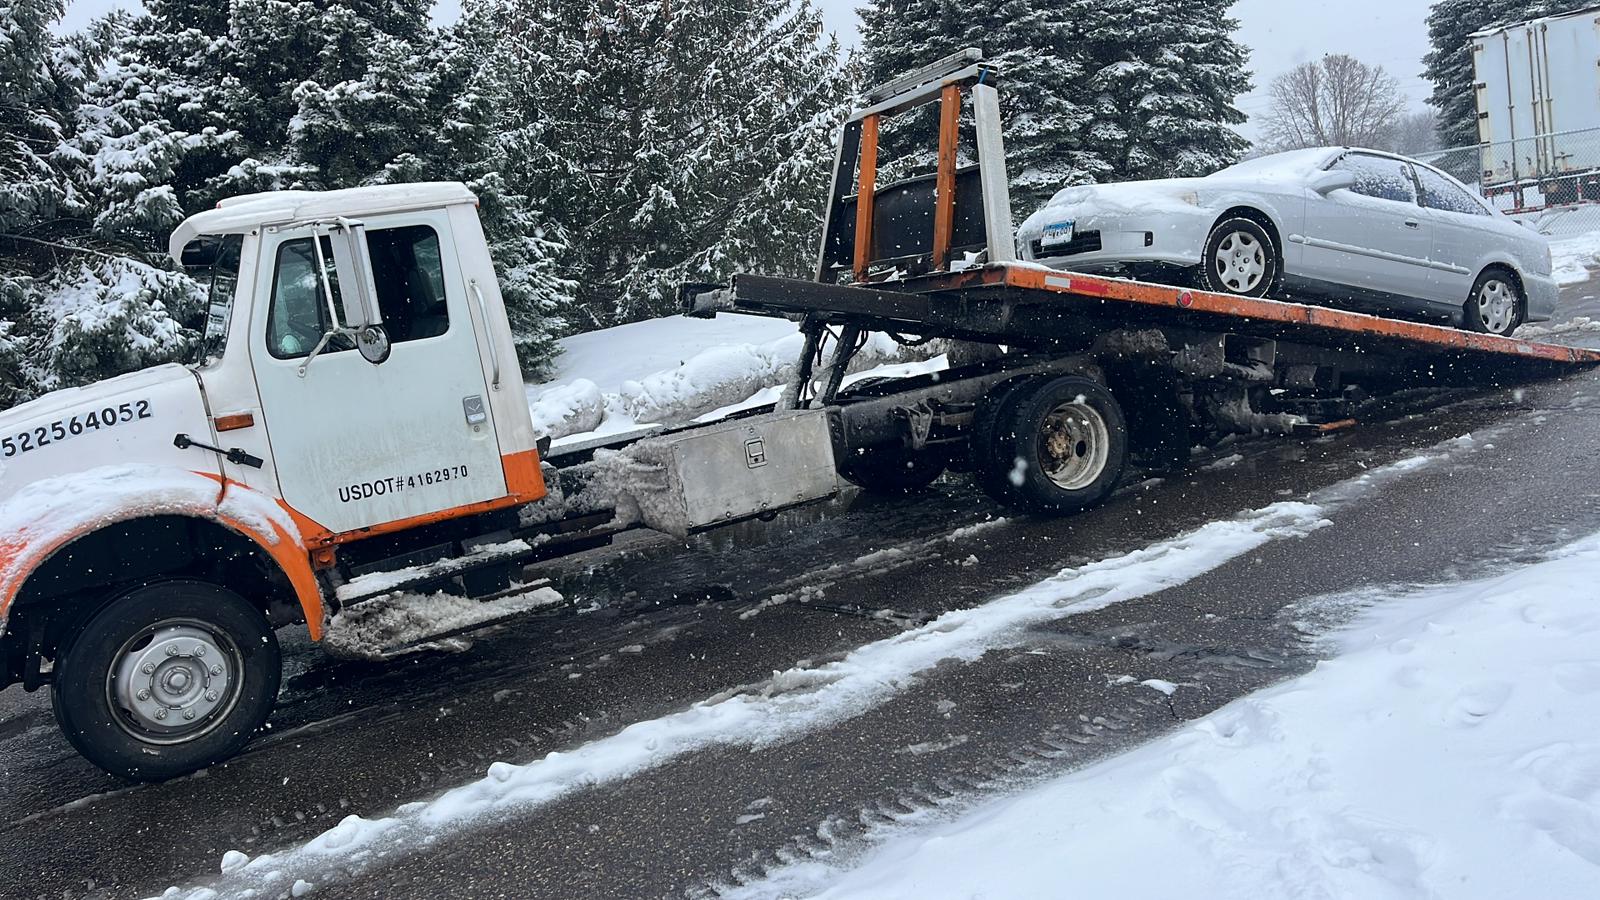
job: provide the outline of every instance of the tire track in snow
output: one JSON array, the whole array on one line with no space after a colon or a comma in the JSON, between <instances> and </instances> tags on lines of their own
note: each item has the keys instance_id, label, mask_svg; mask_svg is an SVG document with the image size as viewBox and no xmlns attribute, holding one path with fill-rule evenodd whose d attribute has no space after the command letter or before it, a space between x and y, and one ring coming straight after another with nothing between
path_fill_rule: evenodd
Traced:
<instances>
[{"instance_id":1,"label":"tire track in snow","mask_svg":"<svg viewBox=\"0 0 1600 900\"><path fill-rule=\"evenodd\" d=\"M973 662L990 651L1020 645L1032 626L1149 595L1180 585L1273 541L1301 537L1329 524L1327 514L1400 478L1481 445L1487 433L1448 440L1427 451L1312 493L1306 501L1285 501L1208 523L1181 536L1062 572L1031 587L975 607L948 612L925 625L858 648L841 659L820 666L792 668L762 682L725 691L668 716L631 724L617 733L566 753L554 752L527 764L493 763L483 779L449 790L432 800L406 804L380 820L352 816L303 845L250 860L233 851L223 857L221 875L208 883L167 889L160 897L190 900L304 893L321 882L360 872L425 847L439 836L469 828L475 823L533 809L578 791L625 779L703 749L735 746L762 749L867 711L913 685L920 674L945 661Z\"/></svg>"}]
</instances>

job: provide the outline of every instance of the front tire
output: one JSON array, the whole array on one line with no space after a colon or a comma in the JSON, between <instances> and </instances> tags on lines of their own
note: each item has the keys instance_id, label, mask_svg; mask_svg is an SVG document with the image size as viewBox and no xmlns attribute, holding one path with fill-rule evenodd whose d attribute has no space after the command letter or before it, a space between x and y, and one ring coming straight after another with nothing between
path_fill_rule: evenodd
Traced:
<instances>
[{"instance_id":1,"label":"front tire","mask_svg":"<svg viewBox=\"0 0 1600 900\"><path fill-rule=\"evenodd\" d=\"M1120 479L1127 460L1128 445L1126 421L1119 404L1109 390L1094 380L1079 376L1066 376L1027 385L1002 403L990 439L991 465L1005 470L1004 480L988 478L979 482L997 500L1032 514L1064 515L1097 505L1108 497Z\"/></svg>"},{"instance_id":2,"label":"front tire","mask_svg":"<svg viewBox=\"0 0 1600 900\"><path fill-rule=\"evenodd\" d=\"M195 581L166 581L140 587L124 594L92 617L60 656L51 695L61 732L80 754L112 774L136 781L159 781L192 772L235 755L267 719L275 703L281 676L281 655L275 635L263 612L235 593L213 584Z\"/></svg>"},{"instance_id":3,"label":"front tire","mask_svg":"<svg viewBox=\"0 0 1600 900\"><path fill-rule=\"evenodd\" d=\"M1279 256L1275 241L1261 224L1251 219L1240 217L1231 217L1218 223L1210 233L1203 252L1200 279L1202 288L1211 292L1253 297L1266 297L1280 277Z\"/></svg>"},{"instance_id":4,"label":"front tire","mask_svg":"<svg viewBox=\"0 0 1600 900\"><path fill-rule=\"evenodd\" d=\"M1521 323L1525 299L1517 281L1502 270L1492 269L1482 274L1475 283L1464 309L1464 324L1468 330L1500 336L1510 336Z\"/></svg>"}]
</instances>

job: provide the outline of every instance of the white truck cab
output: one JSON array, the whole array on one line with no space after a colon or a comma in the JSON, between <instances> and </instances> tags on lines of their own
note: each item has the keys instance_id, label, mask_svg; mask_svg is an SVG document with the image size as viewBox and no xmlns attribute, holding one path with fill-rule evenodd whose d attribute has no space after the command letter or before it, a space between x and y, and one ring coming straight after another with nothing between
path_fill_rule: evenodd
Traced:
<instances>
[{"instance_id":1,"label":"white truck cab","mask_svg":"<svg viewBox=\"0 0 1600 900\"><path fill-rule=\"evenodd\" d=\"M492 532L497 514L540 499L546 492L514 346L472 193L459 183L432 183L318 192L278 192L234 198L180 224L169 251L208 287L210 307L201 359L191 366L168 365L53 394L0 414L0 685L52 683L57 717L72 744L107 770L135 778L167 778L228 756L264 722L279 684L274 626L302 618L315 639L322 634L332 568L341 553L404 533L437 541L450 529ZM410 546L390 540L383 553L402 554Z\"/></svg>"}]
</instances>

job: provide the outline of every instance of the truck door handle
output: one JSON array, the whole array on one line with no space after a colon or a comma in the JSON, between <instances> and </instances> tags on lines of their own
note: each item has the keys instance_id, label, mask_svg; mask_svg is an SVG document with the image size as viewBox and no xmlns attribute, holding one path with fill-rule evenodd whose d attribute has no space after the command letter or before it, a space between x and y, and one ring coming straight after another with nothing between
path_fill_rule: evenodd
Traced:
<instances>
[{"instance_id":1,"label":"truck door handle","mask_svg":"<svg viewBox=\"0 0 1600 900\"><path fill-rule=\"evenodd\" d=\"M487 312L486 305L482 291L479 287L476 279L471 279L469 283L470 288L474 294L478 305L485 330L492 368L492 377L491 388L497 392L500 388L501 374L495 338Z\"/></svg>"}]
</instances>

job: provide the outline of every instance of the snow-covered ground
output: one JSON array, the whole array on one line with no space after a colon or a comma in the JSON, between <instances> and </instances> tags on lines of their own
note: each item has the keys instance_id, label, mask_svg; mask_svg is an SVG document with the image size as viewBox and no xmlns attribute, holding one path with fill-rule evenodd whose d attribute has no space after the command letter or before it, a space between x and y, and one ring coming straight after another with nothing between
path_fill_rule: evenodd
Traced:
<instances>
[{"instance_id":1,"label":"snow-covered ground","mask_svg":"<svg viewBox=\"0 0 1600 900\"><path fill-rule=\"evenodd\" d=\"M1539 562L1490 580L1418 590L1373 591L1328 602L1377 604L1334 642L1339 653L1303 677L1239 700L1157 742L948 821L891 834L856 867L843 871L817 863L797 865L748 890L750 895L846 898L1044 897L1571 898L1600 896L1600 621L1600 536L1595 534ZM1130 676L1128 690L1184 686L1137 684Z\"/></svg>"},{"instance_id":2,"label":"snow-covered ground","mask_svg":"<svg viewBox=\"0 0 1600 900\"><path fill-rule=\"evenodd\" d=\"M536 430L553 438L556 446L600 435L625 433L656 424L671 425L720 417L744 407L777 401L781 386L791 375L805 342L795 323L782 319L723 313L710 320L670 316L577 335L561 341L564 350L552 379L526 388ZM942 360L924 360L926 352L900 346L885 335L875 333L853 363L854 379L874 375L907 375L943 368Z\"/></svg>"},{"instance_id":3,"label":"snow-covered ground","mask_svg":"<svg viewBox=\"0 0 1600 900\"><path fill-rule=\"evenodd\" d=\"M1288 500L1209 523L1187 533L1122 554L1065 570L1039 584L976 607L951 611L924 625L860 647L834 661L821 664L802 663L757 684L727 690L659 718L637 722L569 752L554 752L527 762L495 762L481 779L449 790L428 801L406 804L377 819L352 816L305 844L250 859L232 850L221 859L221 875L207 884L172 888L162 896L190 900L274 896L303 882L304 890L425 847L441 836L500 815L523 814L575 792L626 779L695 752L720 747L741 747L757 751L861 714L888 701L917 683L919 676L941 664L976 662L991 651L1028 643L1031 627L1082 612L1100 609L1182 584L1272 542L1298 539L1328 525L1327 515L1417 471L1494 446L1482 434L1451 439L1427 451L1313 493L1303 500ZM1165 685L1133 684L1129 689L1160 690Z\"/></svg>"},{"instance_id":4,"label":"snow-covered ground","mask_svg":"<svg viewBox=\"0 0 1600 900\"><path fill-rule=\"evenodd\" d=\"M1560 237L1550 240L1555 279L1560 284L1575 284L1589 279L1591 271L1600 270L1600 229L1569 237Z\"/></svg>"}]
</instances>

